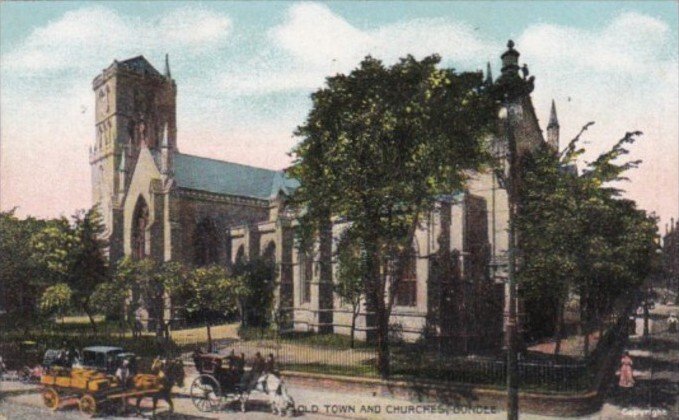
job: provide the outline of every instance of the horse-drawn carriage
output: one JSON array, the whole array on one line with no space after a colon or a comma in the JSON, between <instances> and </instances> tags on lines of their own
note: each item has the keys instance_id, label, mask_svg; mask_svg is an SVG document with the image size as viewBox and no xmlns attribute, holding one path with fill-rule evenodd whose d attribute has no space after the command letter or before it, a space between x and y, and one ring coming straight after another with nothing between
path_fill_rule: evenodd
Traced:
<instances>
[{"instance_id":1,"label":"horse-drawn carriage","mask_svg":"<svg viewBox=\"0 0 679 420\"><path fill-rule=\"evenodd\" d=\"M81 412L86 415L94 415L101 410L118 405L122 409L126 409L128 398L136 399L137 410L142 399L148 397L153 398L153 406L154 412L159 397L165 399L172 410L173 406L170 397L171 388L177 382L180 386L183 381L183 368L180 361L163 361L156 359L152 367L152 374L132 374L126 379L121 379L108 373L111 367L107 348L94 348L95 359L100 359L106 362L104 366L73 367L51 366L42 377L40 382L44 387L42 393L44 405L53 410L57 410L60 406L62 401L69 399L77 399L78 405ZM96 354L101 354L106 357L96 357ZM126 369L130 365L128 361L125 365Z\"/></svg>"},{"instance_id":2,"label":"horse-drawn carriage","mask_svg":"<svg viewBox=\"0 0 679 420\"><path fill-rule=\"evenodd\" d=\"M232 355L227 357L211 354L199 354L194 357L194 363L199 374L192 383L190 389L190 395L193 403L198 410L202 412L216 411L228 405L239 402L241 411L245 412L246 404L252 392L258 392L266 394L269 399L272 411L284 415L289 411L294 411L294 401L289 395L283 382L279 376L270 371L263 371L255 367L249 371L245 371L245 362L243 358Z\"/></svg>"}]
</instances>

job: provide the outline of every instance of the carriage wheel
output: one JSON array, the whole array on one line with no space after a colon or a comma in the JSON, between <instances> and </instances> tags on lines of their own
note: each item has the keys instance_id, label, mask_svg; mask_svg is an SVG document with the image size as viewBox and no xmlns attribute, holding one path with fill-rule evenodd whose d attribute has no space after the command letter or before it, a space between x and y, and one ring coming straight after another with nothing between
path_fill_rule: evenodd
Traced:
<instances>
[{"instance_id":1,"label":"carriage wheel","mask_svg":"<svg viewBox=\"0 0 679 420\"><path fill-rule=\"evenodd\" d=\"M221 388L216 378L210 375L200 375L191 383L190 391L191 399L194 405L199 411L204 412L214 411L218 408L222 401L221 392Z\"/></svg>"},{"instance_id":2,"label":"carriage wheel","mask_svg":"<svg viewBox=\"0 0 679 420\"><path fill-rule=\"evenodd\" d=\"M59 406L60 400L58 393L54 388L46 388L42 393L43 401L46 407L52 410L57 410Z\"/></svg>"},{"instance_id":3,"label":"carriage wheel","mask_svg":"<svg viewBox=\"0 0 679 420\"><path fill-rule=\"evenodd\" d=\"M85 394L80 398L79 403L79 408L81 413L85 415L92 416L96 414L97 410L97 403L94 397L89 394Z\"/></svg>"}]
</instances>

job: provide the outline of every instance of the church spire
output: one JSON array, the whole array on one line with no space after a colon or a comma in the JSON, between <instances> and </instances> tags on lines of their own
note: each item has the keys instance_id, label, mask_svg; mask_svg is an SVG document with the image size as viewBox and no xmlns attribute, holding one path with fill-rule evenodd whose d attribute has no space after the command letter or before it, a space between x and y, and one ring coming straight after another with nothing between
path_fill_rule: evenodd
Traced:
<instances>
[{"instance_id":1,"label":"church spire","mask_svg":"<svg viewBox=\"0 0 679 420\"><path fill-rule=\"evenodd\" d=\"M165 77L170 78L171 78L171 75L169 61L169 54L166 53L165 60L165 69L164 73Z\"/></svg>"},{"instance_id":2,"label":"church spire","mask_svg":"<svg viewBox=\"0 0 679 420\"><path fill-rule=\"evenodd\" d=\"M547 142L549 146L553 149L558 152L559 150L559 125L556 112L555 102L553 99L552 101L550 113L549 122L547 126Z\"/></svg>"},{"instance_id":3,"label":"church spire","mask_svg":"<svg viewBox=\"0 0 679 420\"><path fill-rule=\"evenodd\" d=\"M489 85L493 83L492 73L491 70L491 66L490 62L487 62L486 80L484 81Z\"/></svg>"},{"instance_id":4,"label":"church spire","mask_svg":"<svg viewBox=\"0 0 679 420\"><path fill-rule=\"evenodd\" d=\"M557 117L555 105L555 101L553 99L552 101L550 115L549 122L547 128L555 127L559 128L558 118Z\"/></svg>"}]
</instances>

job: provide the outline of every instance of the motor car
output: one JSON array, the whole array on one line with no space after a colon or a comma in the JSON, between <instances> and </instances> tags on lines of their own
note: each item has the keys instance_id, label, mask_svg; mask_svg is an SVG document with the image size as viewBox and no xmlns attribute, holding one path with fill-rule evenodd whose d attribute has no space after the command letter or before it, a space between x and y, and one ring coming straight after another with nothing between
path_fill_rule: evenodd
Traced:
<instances>
[{"instance_id":1,"label":"motor car","mask_svg":"<svg viewBox=\"0 0 679 420\"><path fill-rule=\"evenodd\" d=\"M93 369L111 374L115 374L115 372L124 360L129 360L129 365L130 373L134 375L137 371L137 358L135 354L131 352L126 352L122 347L106 346L92 346L83 349L81 364L83 368Z\"/></svg>"}]
</instances>

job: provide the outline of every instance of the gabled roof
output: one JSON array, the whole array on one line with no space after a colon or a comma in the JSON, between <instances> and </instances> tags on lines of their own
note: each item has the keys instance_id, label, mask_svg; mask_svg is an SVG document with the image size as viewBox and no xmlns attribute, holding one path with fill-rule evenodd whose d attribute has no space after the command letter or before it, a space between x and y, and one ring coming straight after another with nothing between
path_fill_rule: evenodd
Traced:
<instances>
[{"instance_id":1,"label":"gabled roof","mask_svg":"<svg viewBox=\"0 0 679 420\"><path fill-rule=\"evenodd\" d=\"M188 189L226 195L263 199L269 199L275 197L281 192L288 195L299 185L297 181L289 178L282 171L276 171L202 157L178 153L174 157L174 176L178 187Z\"/></svg>"}]
</instances>

